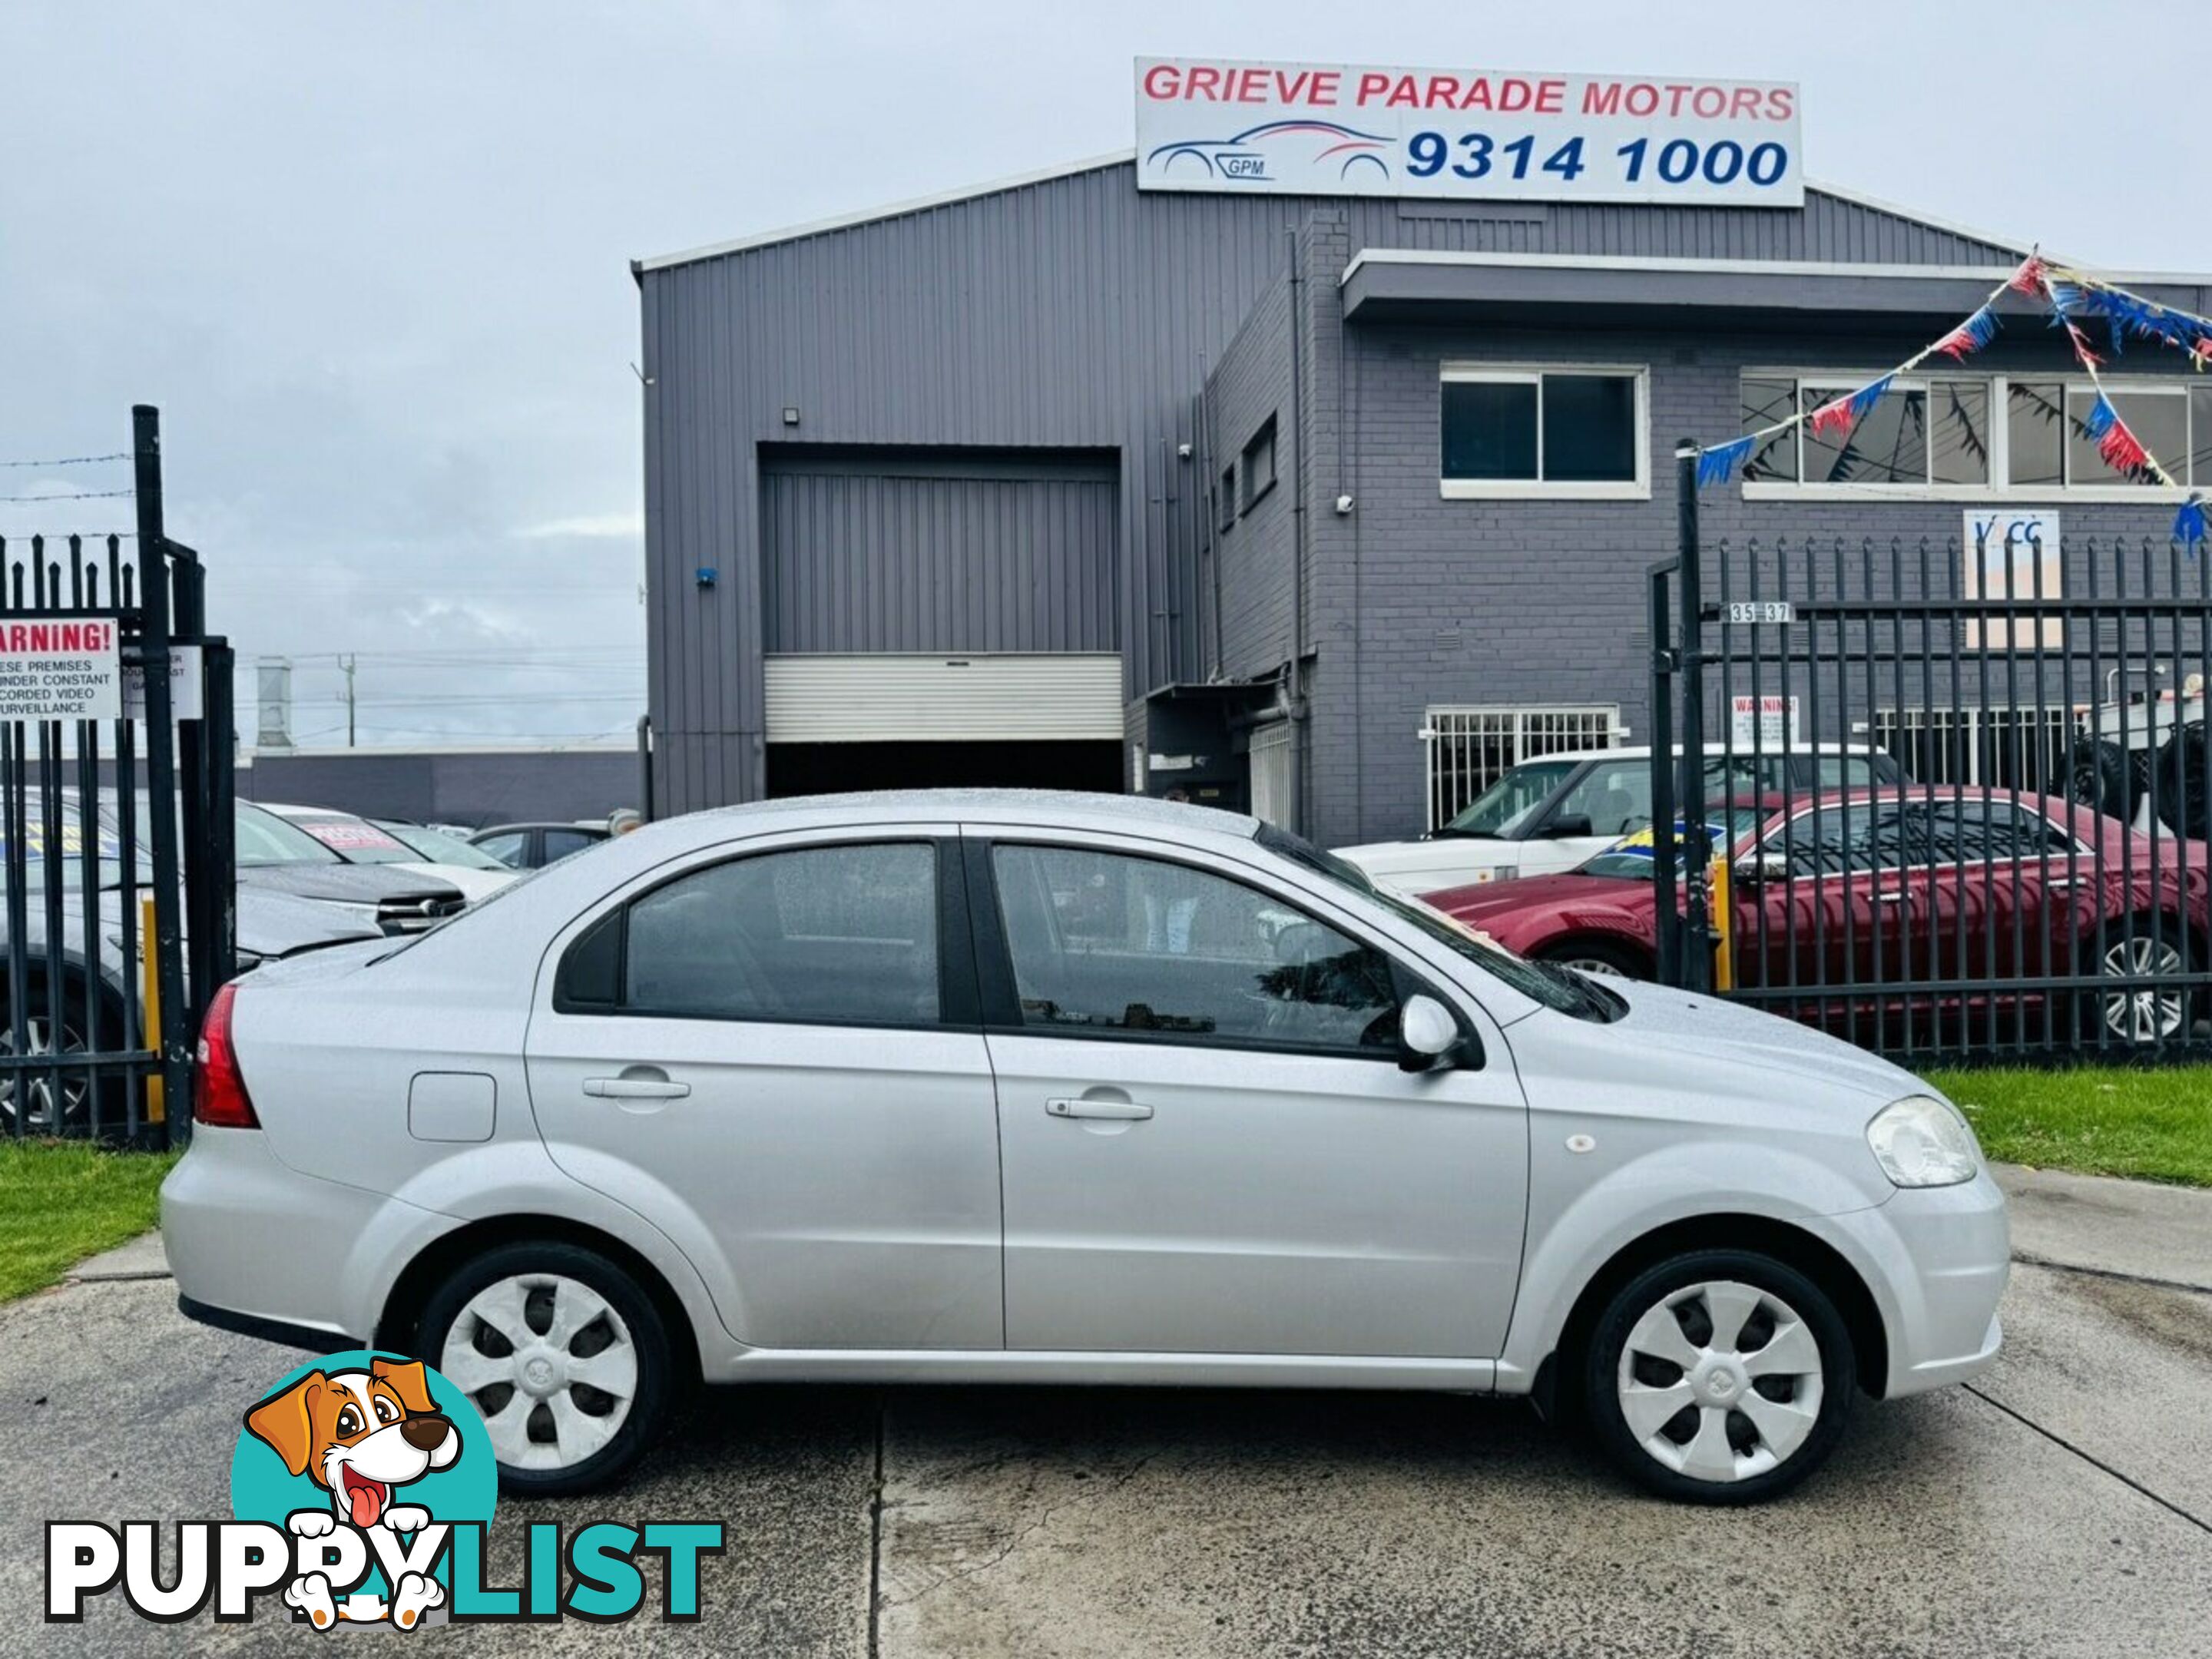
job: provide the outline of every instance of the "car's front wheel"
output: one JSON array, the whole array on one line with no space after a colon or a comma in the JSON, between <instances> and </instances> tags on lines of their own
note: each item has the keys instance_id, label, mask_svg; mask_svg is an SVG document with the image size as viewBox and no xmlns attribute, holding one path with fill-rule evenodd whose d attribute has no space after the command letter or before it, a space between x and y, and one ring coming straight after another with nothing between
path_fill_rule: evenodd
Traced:
<instances>
[{"instance_id":1,"label":"car's front wheel","mask_svg":"<svg viewBox=\"0 0 2212 1659\"><path fill-rule=\"evenodd\" d=\"M1826 1460L1842 1431L1855 1385L1855 1364L1848 1328L1828 1297L1804 1274L1771 1257L1749 1251L1703 1250L1674 1256L1638 1274L1610 1298L1597 1321L1583 1358L1583 1406L1600 1445L1623 1472L1651 1491L1678 1500L1720 1504L1756 1503L1790 1489Z\"/></svg>"},{"instance_id":2,"label":"car's front wheel","mask_svg":"<svg viewBox=\"0 0 2212 1659\"><path fill-rule=\"evenodd\" d=\"M674 1389L672 1347L664 1322L651 1298L623 1268L593 1251L569 1243L548 1241L504 1245L477 1256L448 1276L431 1294L422 1318L418 1351L424 1359L469 1396L486 1422L504 1489L533 1496L585 1492L612 1480L629 1468L660 1431Z\"/></svg>"}]
</instances>

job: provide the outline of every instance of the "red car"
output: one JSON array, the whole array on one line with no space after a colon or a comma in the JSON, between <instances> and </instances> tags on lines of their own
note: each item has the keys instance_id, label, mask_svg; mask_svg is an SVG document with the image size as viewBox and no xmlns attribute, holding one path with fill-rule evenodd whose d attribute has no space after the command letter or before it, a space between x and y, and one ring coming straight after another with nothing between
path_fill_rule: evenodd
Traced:
<instances>
[{"instance_id":1,"label":"red car","mask_svg":"<svg viewBox=\"0 0 2212 1659\"><path fill-rule=\"evenodd\" d=\"M1735 984L1759 1005L1863 1040L1905 1025L1929 1037L1939 1024L1993 1018L2004 1038L2044 1028L2045 1009L2104 1024L2110 1041L2135 1044L2186 1036L2205 999L2191 976L2208 970L2207 844L2148 838L2088 808L2057 799L1949 786L1826 793L1735 806L1731 859ZM1648 979L1656 975L1656 902L1649 837L1641 848L1625 842L1566 874L1441 890L1425 900L1522 955L1595 973ZM2045 981L2094 975L2132 981L2093 999Z\"/></svg>"}]
</instances>

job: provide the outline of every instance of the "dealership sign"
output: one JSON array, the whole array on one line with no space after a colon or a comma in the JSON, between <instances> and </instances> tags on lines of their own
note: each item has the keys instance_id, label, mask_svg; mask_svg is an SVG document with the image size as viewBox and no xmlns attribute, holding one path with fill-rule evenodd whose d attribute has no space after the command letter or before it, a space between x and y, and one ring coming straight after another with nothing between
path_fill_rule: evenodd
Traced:
<instances>
[{"instance_id":1,"label":"dealership sign","mask_svg":"<svg viewBox=\"0 0 2212 1659\"><path fill-rule=\"evenodd\" d=\"M1139 58L1136 69L1138 184L1143 189L1535 201L1617 202L1799 207L1804 199L1796 86L1791 82L1504 72L1477 65L1429 69Z\"/></svg>"},{"instance_id":2,"label":"dealership sign","mask_svg":"<svg viewBox=\"0 0 2212 1659\"><path fill-rule=\"evenodd\" d=\"M2054 509L2014 508L1965 512L1961 597L1967 599L2017 603L2023 607L2063 598L2063 566L2059 514ZM1966 620L1963 649L1998 651L2033 649L2039 642L2046 648L2063 647L2065 625L2060 617L2046 616L2038 624L2031 616L2019 618L2016 636L2010 619Z\"/></svg>"}]
</instances>

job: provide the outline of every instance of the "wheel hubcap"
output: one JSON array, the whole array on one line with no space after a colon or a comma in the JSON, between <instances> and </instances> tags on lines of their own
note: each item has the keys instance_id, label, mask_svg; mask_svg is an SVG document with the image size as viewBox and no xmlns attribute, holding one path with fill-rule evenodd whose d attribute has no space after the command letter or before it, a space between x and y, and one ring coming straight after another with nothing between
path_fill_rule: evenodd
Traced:
<instances>
[{"instance_id":1,"label":"wheel hubcap","mask_svg":"<svg viewBox=\"0 0 2212 1659\"><path fill-rule=\"evenodd\" d=\"M638 1384L638 1360L632 1334L617 1311L599 1293L578 1279L550 1273L518 1275L497 1281L471 1297L447 1334L438 1366L483 1413L498 1462L511 1468L544 1471L571 1468L601 1450L618 1432L631 1408Z\"/></svg>"},{"instance_id":2,"label":"wheel hubcap","mask_svg":"<svg viewBox=\"0 0 2212 1659\"><path fill-rule=\"evenodd\" d=\"M2186 1020L2186 992L2181 988L2165 989L2154 986L2139 986L2104 999L2104 1022L2110 1033L2127 1042L2148 1042L2179 1035ZM2179 974L2182 965L2179 951L2172 944L2151 936L2112 944L2103 957L2103 970L2109 975L2135 978L2161 977Z\"/></svg>"},{"instance_id":3,"label":"wheel hubcap","mask_svg":"<svg viewBox=\"0 0 2212 1659\"><path fill-rule=\"evenodd\" d=\"M1622 977L1620 969L1609 962L1597 959L1571 957L1565 959L1565 965L1586 975L1609 977Z\"/></svg>"},{"instance_id":4,"label":"wheel hubcap","mask_svg":"<svg viewBox=\"0 0 2212 1659\"><path fill-rule=\"evenodd\" d=\"M51 1073L9 1072L0 1081L0 1119L12 1122L17 1115L19 1091L28 1109L24 1127L58 1133L66 1119L77 1115L88 1097L88 1085L81 1070L64 1063L58 1107ZM57 1042L51 1023L42 1016L26 1018L22 1053L29 1056L78 1055L86 1052L83 1036L64 1020ZM0 1054L14 1055L17 1051L13 1028L0 1023Z\"/></svg>"},{"instance_id":5,"label":"wheel hubcap","mask_svg":"<svg viewBox=\"0 0 2212 1659\"><path fill-rule=\"evenodd\" d=\"M1623 1348L1617 1379L1620 1405L1631 1433L1649 1455L1668 1468L1694 1479L1718 1483L1744 1480L1778 1467L1802 1445L1819 1418L1823 1390L1822 1360L1817 1342L1797 1311L1773 1293L1737 1281L1710 1281L1671 1292L1636 1322Z\"/></svg>"}]
</instances>

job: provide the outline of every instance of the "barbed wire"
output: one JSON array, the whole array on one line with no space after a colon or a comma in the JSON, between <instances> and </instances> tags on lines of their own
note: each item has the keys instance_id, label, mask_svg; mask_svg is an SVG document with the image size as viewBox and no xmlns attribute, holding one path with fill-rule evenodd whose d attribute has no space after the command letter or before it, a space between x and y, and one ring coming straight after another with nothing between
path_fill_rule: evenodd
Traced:
<instances>
[{"instance_id":1,"label":"barbed wire","mask_svg":"<svg viewBox=\"0 0 2212 1659\"><path fill-rule=\"evenodd\" d=\"M36 502L125 498L134 496L135 489L78 492L60 492L34 495L0 495L0 502Z\"/></svg>"},{"instance_id":2,"label":"barbed wire","mask_svg":"<svg viewBox=\"0 0 2212 1659\"><path fill-rule=\"evenodd\" d=\"M41 467L56 467L89 465L134 459L131 452L116 452L103 454L56 458L49 459L21 459L0 460L0 468L15 469Z\"/></svg>"}]
</instances>

